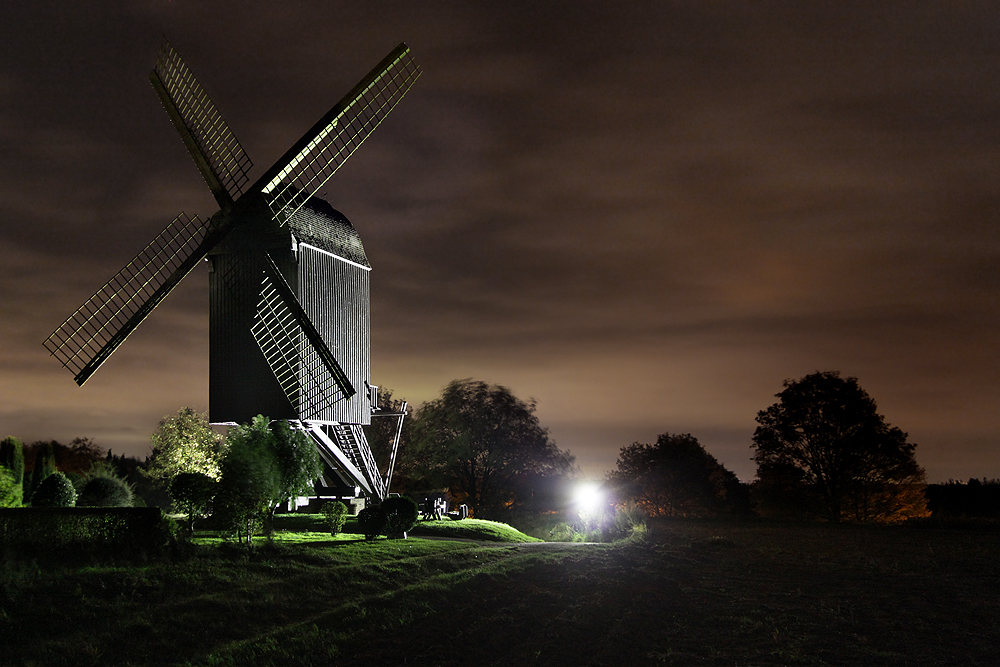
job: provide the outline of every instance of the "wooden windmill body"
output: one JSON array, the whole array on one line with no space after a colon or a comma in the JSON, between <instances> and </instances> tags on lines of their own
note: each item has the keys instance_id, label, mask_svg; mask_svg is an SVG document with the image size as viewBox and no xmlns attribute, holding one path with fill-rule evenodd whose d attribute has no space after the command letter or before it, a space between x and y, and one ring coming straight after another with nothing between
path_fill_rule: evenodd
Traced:
<instances>
[{"instance_id":1,"label":"wooden windmill body","mask_svg":"<svg viewBox=\"0 0 1000 667\"><path fill-rule=\"evenodd\" d=\"M379 471L361 429L377 412L375 388L371 386L369 264L360 237L348 219L315 194L391 110L421 73L405 43L397 47L254 183L248 186L251 161L190 71L170 45L165 43L150 78L167 112L221 208L207 221L181 214L141 252L49 336L44 344L83 384L200 260L210 265L210 420L216 423L244 423L258 414L292 421L312 436L328 469L318 489L341 483L366 495L384 498L391 477L392 460ZM402 423L405 408L393 415Z\"/></svg>"}]
</instances>

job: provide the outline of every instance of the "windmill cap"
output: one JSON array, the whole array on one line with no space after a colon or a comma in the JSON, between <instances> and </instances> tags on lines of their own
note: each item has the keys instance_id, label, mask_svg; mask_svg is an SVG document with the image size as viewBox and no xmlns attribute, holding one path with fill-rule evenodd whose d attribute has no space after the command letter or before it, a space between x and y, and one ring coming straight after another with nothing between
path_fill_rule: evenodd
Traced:
<instances>
[{"instance_id":1,"label":"windmill cap","mask_svg":"<svg viewBox=\"0 0 1000 667\"><path fill-rule=\"evenodd\" d=\"M326 201L317 197L312 197L286 222L299 243L304 243L370 269L371 267L366 255L360 236L347 217L335 209Z\"/></svg>"}]
</instances>

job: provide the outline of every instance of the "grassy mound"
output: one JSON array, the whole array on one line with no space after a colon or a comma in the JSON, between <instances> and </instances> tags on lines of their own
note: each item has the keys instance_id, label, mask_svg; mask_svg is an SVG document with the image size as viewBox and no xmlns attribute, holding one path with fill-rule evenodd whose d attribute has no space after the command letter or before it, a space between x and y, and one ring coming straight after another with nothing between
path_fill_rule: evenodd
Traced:
<instances>
[{"instance_id":1,"label":"grassy mound","mask_svg":"<svg viewBox=\"0 0 1000 667\"><path fill-rule=\"evenodd\" d=\"M409 533L415 536L432 536L475 540L482 541L516 543L544 541L525 534L504 523L470 518L459 521L445 520L419 521Z\"/></svg>"},{"instance_id":2,"label":"grassy mound","mask_svg":"<svg viewBox=\"0 0 1000 667\"><path fill-rule=\"evenodd\" d=\"M456 521L446 519L438 521L419 521L409 534L413 536L429 536L506 543L538 542L543 540L530 536L506 524L487 520L471 519ZM319 533L327 532L325 517L321 514L310 514L290 513L276 515L274 525L278 534L285 532L292 533L314 532ZM357 525L357 517L348 517L339 539L356 539L360 532Z\"/></svg>"}]
</instances>

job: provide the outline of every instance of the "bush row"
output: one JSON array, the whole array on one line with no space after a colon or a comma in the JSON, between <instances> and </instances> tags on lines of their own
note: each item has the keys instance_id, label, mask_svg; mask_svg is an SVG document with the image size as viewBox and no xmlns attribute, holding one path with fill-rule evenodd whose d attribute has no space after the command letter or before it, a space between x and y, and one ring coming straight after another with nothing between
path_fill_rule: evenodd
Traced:
<instances>
[{"instance_id":1,"label":"bush row","mask_svg":"<svg viewBox=\"0 0 1000 667\"><path fill-rule=\"evenodd\" d=\"M41 508L0 508L0 551L5 559L22 559L40 557L61 557L76 551L86 553L103 552L125 556L138 553L151 554L160 552L171 544L176 533L176 524L157 508Z\"/></svg>"}]
</instances>

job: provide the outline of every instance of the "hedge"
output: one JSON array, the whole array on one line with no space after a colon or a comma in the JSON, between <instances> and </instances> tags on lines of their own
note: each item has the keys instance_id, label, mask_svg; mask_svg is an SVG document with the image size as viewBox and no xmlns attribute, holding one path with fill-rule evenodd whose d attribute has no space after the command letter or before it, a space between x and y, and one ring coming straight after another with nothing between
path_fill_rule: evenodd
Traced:
<instances>
[{"instance_id":1,"label":"hedge","mask_svg":"<svg viewBox=\"0 0 1000 667\"><path fill-rule=\"evenodd\" d=\"M69 549L95 547L102 551L110 546L124 554L137 551L148 552L162 549L171 542L173 532L170 519L164 517L160 509L155 507L80 507L64 508L32 507L28 508L0 508L0 550L5 556L65 552Z\"/></svg>"}]
</instances>

